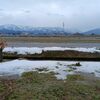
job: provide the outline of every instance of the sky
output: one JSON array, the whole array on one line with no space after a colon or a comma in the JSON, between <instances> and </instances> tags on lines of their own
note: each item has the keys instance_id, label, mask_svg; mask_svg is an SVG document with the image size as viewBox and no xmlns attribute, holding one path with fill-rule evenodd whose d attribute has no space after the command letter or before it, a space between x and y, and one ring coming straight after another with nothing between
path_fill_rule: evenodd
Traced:
<instances>
[{"instance_id":1,"label":"sky","mask_svg":"<svg viewBox=\"0 0 100 100\"><path fill-rule=\"evenodd\" d=\"M96 28L100 28L100 0L0 0L0 25L9 24L22 25L26 26L41 27L62 27L63 21L65 24L65 28L66 30L77 31L81 32L84 31Z\"/></svg>"}]
</instances>

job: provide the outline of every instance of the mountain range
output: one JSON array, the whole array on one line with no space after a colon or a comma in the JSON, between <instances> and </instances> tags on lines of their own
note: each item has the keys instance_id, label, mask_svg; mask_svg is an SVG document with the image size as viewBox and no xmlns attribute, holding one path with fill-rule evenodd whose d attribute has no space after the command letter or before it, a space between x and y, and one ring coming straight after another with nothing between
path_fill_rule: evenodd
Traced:
<instances>
[{"instance_id":1,"label":"mountain range","mask_svg":"<svg viewBox=\"0 0 100 100\"><path fill-rule=\"evenodd\" d=\"M0 25L0 36L62 36L71 35L71 30L67 31L63 29L65 28L57 27L36 27L24 26L9 24L5 24L7 25ZM95 35L93 34L100 35L100 28L98 28L96 29L90 30L85 32L79 33L74 33L77 35L83 35L81 34L85 35L89 35L91 34Z\"/></svg>"},{"instance_id":2,"label":"mountain range","mask_svg":"<svg viewBox=\"0 0 100 100\"><path fill-rule=\"evenodd\" d=\"M35 27L23 26L19 26L11 24L7 24L9 25L0 25L0 35L6 36L4 35L8 36L6 35L10 36L14 35L13 36L21 35L25 35L28 36L26 35L30 36L28 35L33 36L56 36L67 35L68 34L63 28L57 27Z\"/></svg>"}]
</instances>

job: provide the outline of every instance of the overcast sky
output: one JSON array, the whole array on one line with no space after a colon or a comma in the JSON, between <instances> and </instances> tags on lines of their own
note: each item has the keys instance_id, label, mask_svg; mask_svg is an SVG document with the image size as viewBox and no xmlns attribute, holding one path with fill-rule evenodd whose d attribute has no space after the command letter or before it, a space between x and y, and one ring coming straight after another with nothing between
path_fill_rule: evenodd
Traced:
<instances>
[{"instance_id":1,"label":"overcast sky","mask_svg":"<svg viewBox=\"0 0 100 100\"><path fill-rule=\"evenodd\" d=\"M65 28L77 31L84 31L95 28L100 28L100 0L0 0L0 24L8 24L23 25L27 25L37 27L43 27L47 26L58 27L62 27L62 23L64 22L65 24Z\"/></svg>"}]
</instances>

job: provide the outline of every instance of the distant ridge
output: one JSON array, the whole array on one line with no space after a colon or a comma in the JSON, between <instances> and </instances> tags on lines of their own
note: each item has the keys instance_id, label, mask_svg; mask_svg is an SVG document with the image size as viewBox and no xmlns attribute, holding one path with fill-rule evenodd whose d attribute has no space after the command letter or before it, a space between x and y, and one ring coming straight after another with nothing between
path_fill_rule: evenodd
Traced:
<instances>
[{"instance_id":1,"label":"distant ridge","mask_svg":"<svg viewBox=\"0 0 100 100\"><path fill-rule=\"evenodd\" d=\"M100 28L96 28L98 29L94 29L84 32L82 33L84 34L93 34L100 35Z\"/></svg>"},{"instance_id":2,"label":"distant ridge","mask_svg":"<svg viewBox=\"0 0 100 100\"><path fill-rule=\"evenodd\" d=\"M11 24L6 24L8 25L0 25L0 35L3 36L17 36L21 35L24 36L22 35L29 36L55 36L68 35L68 34L63 28L59 27L35 27L23 26L19 26Z\"/></svg>"}]
</instances>

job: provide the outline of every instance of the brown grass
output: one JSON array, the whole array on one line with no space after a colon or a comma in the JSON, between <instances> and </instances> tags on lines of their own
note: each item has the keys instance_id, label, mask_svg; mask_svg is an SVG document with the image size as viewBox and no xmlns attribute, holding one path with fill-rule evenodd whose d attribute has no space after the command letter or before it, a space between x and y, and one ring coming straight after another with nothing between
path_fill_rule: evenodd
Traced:
<instances>
[{"instance_id":1,"label":"brown grass","mask_svg":"<svg viewBox=\"0 0 100 100\"><path fill-rule=\"evenodd\" d=\"M5 40L7 42L38 42L42 43L40 42L45 43L76 43L74 42L78 43L77 42L81 43L79 42L84 43L100 43L100 36L62 36L58 37L0 37L0 40Z\"/></svg>"},{"instance_id":2,"label":"brown grass","mask_svg":"<svg viewBox=\"0 0 100 100\"><path fill-rule=\"evenodd\" d=\"M23 55L19 55L16 53L12 54L8 53L4 53L3 57L4 55L4 59L12 59L16 58L14 59L21 58L34 59L38 59L43 60L41 59L46 60L88 60L86 61L94 59L92 60L98 60L99 62L100 58L100 53L95 52L95 53L81 52L69 50L65 51L47 51L43 52L40 54L31 54Z\"/></svg>"}]
</instances>

